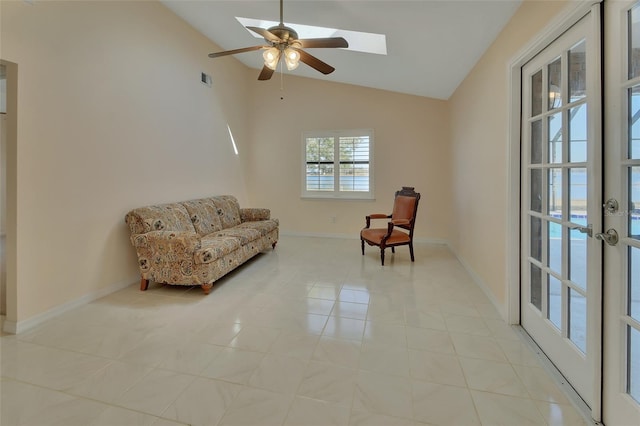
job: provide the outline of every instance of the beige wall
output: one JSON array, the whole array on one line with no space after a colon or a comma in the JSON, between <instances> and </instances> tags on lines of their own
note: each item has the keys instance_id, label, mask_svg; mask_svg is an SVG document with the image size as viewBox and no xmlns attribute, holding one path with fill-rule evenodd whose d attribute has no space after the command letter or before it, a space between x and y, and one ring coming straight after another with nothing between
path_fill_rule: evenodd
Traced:
<instances>
[{"instance_id":1,"label":"beige wall","mask_svg":"<svg viewBox=\"0 0 640 426\"><path fill-rule=\"evenodd\" d=\"M506 246L508 217L507 192L509 178L507 169L509 146L508 134L509 102L508 66L513 57L566 6L568 2L531 0L523 3L509 23L449 100L451 126L452 176L454 199L453 209L454 223L451 239L452 246L459 256L491 292L498 304L506 306L507 255Z\"/></svg>"},{"instance_id":2,"label":"beige wall","mask_svg":"<svg viewBox=\"0 0 640 426\"><path fill-rule=\"evenodd\" d=\"M225 193L237 194L242 205L270 207L284 233L335 235L356 237L367 213L390 211L394 191L405 185L414 186L423 195L416 230L416 238L448 241L499 303L505 304L507 177L507 63L562 8L563 2L526 2L448 102L286 75L282 91L278 76L268 83L255 81L258 71L247 69L231 58L211 62L206 55L217 48L157 2L35 2L1 2L1 58L19 64L18 111L17 198L17 311L11 320L22 321L89 294L137 279L136 261L122 217L128 209L141 205ZM371 128L375 131L375 201L301 200L301 135L304 130ZM213 89L200 84L200 71L213 75ZM230 123L240 155L234 156L226 127Z\"/></svg>"},{"instance_id":3,"label":"beige wall","mask_svg":"<svg viewBox=\"0 0 640 426\"><path fill-rule=\"evenodd\" d=\"M17 311L10 321L22 321L60 305L112 286L135 282L138 273L135 254L129 242L123 216L130 209L142 205L224 193L235 193L243 204L247 199L240 159L234 155L225 125L232 124L240 151L245 150L246 134L247 69L234 60L213 63L206 55L217 47L157 2L34 2L2 2L1 18L1 58L18 64L17 217ZM209 88L199 82L201 70L213 75L214 87Z\"/></svg>"},{"instance_id":4,"label":"beige wall","mask_svg":"<svg viewBox=\"0 0 640 426\"><path fill-rule=\"evenodd\" d=\"M422 195L415 232L418 239L448 239L450 222L449 146L447 103L442 101L293 76L284 75L284 90L280 90L279 75L268 83L255 81L250 89L254 99L251 105L252 139L247 165L249 194L253 204L270 206L274 215L280 219L282 232L305 234L330 234L357 238L367 213L391 213L394 192L403 186L414 186ZM370 128L374 130L375 146L375 201L345 201L301 199L302 132L314 130ZM335 223L330 219L336 217Z\"/></svg>"}]
</instances>

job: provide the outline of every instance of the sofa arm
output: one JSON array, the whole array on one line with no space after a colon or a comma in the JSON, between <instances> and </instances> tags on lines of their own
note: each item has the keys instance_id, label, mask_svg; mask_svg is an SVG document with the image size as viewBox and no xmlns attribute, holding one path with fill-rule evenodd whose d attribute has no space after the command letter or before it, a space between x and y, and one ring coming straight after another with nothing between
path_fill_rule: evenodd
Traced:
<instances>
[{"instance_id":1,"label":"sofa arm","mask_svg":"<svg viewBox=\"0 0 640 426\"><path fill-rule=\"evenodd\" d=\"M241 222L250 222L257 221L266 220L270 219L270 209L262 208L241 208L240 211Z\"/></svg>"},{"instance_id":2,"label":"sofa arm","mask_svg":"<svg viewBox=\"0 0 640 426\"><path fill-rule=\"evenodd\" d=\"M142 234L136 234L131 236L131 242L135 248L150 248L160 252L185 253L192 253L201 248L201 243L200 238L195 232L175 231L152 231Z\"/></svg>"}]
</instances>

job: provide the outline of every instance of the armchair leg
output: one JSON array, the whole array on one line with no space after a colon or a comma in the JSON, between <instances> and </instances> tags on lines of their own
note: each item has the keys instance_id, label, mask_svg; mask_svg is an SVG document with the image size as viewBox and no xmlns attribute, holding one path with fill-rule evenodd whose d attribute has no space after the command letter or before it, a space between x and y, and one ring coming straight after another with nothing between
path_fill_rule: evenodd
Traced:
<instances>
[{"instance_id":1,"label":"armchair leg","mask_svg":"<svg viewBox=\"0 0 640 426\"><path fill-rule=\"evenodd\" d=\"M140 287L140 291L146 291L148 288L149 280L144 278L141 278Z\"/></svg>"},{"instance_id":2,"label":"armchair leg","mask_svg":"<svg viewBox=\"0 0 640 426\"><path fill-rule=\"evenodd\" d=\"M409 245L411 261L414 262L414 253L412 241Z\"/></svg>"},{"instance_id":3,"label":"armchair leg","mask_svg":"<svg viewBox=\"0 0 640 426\"><path fill-rule=\"evenodd\" d=\"M381 265L384 266L385 254L385 248L381 248Z\"/></svg>"},{"instance_id":4,"label":"armchair leg","mask_svg":"<svg viewBox=\"0 0 640 426\"><path fill-rule=\"evenodd\" d=\"M365 243L363 239L361 239L361 247L362 255L366 254L365 253Z\"/></svg>"},{"instance_id":5,"label":"armchair leg","mask_svg":"<svg viewBox=\"0 0 640 426\"><path fill-rule=\"evenodd\" d=\"M391 249L393 254L394 252L395 254L395 247L392 246Z\"/></svg>"},{"instance_id":6,"label":"armchair leg","mask_svg":"<svg viewBox=\"0 0 640 426\"><path fill-rule=\"evenodd\" d=\"M205 295L208 295L210 292L213 285L213 283L208 283L206 284L202 284L201 287Z\"/></svg>"}]
</instances>

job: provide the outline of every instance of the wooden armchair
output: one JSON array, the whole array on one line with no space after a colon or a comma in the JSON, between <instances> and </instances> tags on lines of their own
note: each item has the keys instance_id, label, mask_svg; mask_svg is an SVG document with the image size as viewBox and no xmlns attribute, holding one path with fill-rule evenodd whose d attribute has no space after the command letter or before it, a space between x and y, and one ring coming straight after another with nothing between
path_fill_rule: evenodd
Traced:
<instances>
[{"instance_id":1,"label":"wooden armchair","mask_svg":"<svg viewBox=\"0 0 640 426\"><path fill-rule=\"evenodd\" d=\"M395 254L395 246L409 245L410 254L412 263L414 261L413 238L413 233L420 195L414 191L414 187L403 187L401 191L396 191L392 215L380 214L373 214L366 216L366 227L362 229L360 234L362 253L364 255L364 247L365 242L372 246L376 246L380 247L382 265L384 265L385 255L385 248L390 247ZM387 224L387 228L370 228L371 223L371 219L390 219Z\"/></svg>"}]
</instances>

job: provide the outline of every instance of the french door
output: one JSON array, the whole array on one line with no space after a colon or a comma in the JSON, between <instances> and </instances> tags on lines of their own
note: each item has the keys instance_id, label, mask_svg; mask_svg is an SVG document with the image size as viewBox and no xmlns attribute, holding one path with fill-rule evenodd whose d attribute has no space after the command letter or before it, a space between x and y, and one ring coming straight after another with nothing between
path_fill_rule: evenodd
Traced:
<instances>
[{"instance_id":1,"label":"french door","mask_svg":"<svg viewBox=\"0 0 640 426\"><path fill-rule=\"evenodd\" d=\"M601 91L599 10L596 6L589 13L537 55L522 68L521 223L521 324L589 406L599 402L600 392L602 271L601 266L602 244L594 238L594 231L601 229L602 167Z\"/></svg>"},{"instance_id":2,"label":"french door","mask_svg":"<svg viewBox=\"0 0 640 426\"><path fill-rule=\"evenodd\" d=\"M640 424L640 119L640 1L605 1L605 91L606 95L605 114L605 183L604 226L607 243L604 248L604 310L603 421L608 425Z\"/></svg>"},{"instance_id":3,"label":"french door","mask_svg":"<svg viewBox=\"0 0 640 426\"><path fill-rule=\"evenodd\" d=\"M593 417L609 425L640 425L640 0L604 0L604 26L600 26L600 6L593 7L591 12L522 67L521 224L521 324L592 410ZM600 97L602 81L604 85L604 100ZM604 80L600 64L604 63ZM601 119L604 111L604 133Z\"/></svg>"}]
</instances>

